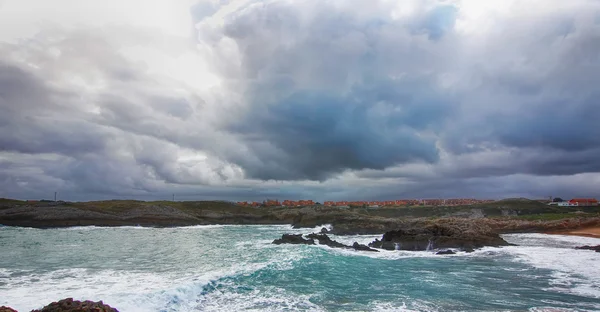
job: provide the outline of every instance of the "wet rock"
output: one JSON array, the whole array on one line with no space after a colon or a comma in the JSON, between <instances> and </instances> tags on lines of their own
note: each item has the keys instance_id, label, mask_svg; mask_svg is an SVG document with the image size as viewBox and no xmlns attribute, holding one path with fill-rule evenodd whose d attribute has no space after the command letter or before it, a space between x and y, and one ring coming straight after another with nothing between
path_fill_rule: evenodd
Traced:
<instances>
[{"instance_id":1,"label":"wet rock","mask_svg":"<svg viewBox=\"0 0 600 312\"><path fill-rule=\"evenodd\" d=\"M593 250L597 252L600 252L600 245L595 246L591 246L585 245L586 246L581 246L575 247L575 249L586 250Z\"/></svg>"},{"instance_id":2,"label":"wet rock","mask_svg":"<svg viewBox=\"0 0 600 312\"><path fill-rule=\"evenodd\" d=\"M4 306L0 306L0 312L18 312L18 311L13 309L9 307Z\"/></svg>"},{"instance_id":3,"label":"wet rock","mask_svg":"<svg viewBox=\"0 0 600 312\"><path fill-rule=\"evenodd\" d=\"M319 244L322 245L326 245L330 247L337 248L350 247L336 241L332 240L325 234L319 234L313 233L306 236L310 239L314 239L318 240Z\"/></svg>"},{"instance_id":4,"label":"wet rock","mask_svg":"<svg viewBox=\"0 0 600 312\"><path fill-rule=\"evenodd\" d=\"M353 250L365 251L378 252L378 250L373 249L365 245L361 245L356 242L351 246L349 246L331 239L330 237L325 234L312 233L305 236L309 239L303 238L301 234L293 235L295 234L284 234L281 239L274 240L272 244L303 244L314 245L316 240L318 240L319 245L325 245L334 248L355 249Z\"/></svg>"},{"instance_id":5,"label":"wet rock","mask_svg":"<svg viewBox=\"0 0 600 312\"><path fill-rule=\"evenodd\" d=\"M436 252L436 255L450 255L455 254L457 253L452 250L448 249L449 250L444 250Z\"/></svg>"},{"instance_id":6,"label":"wet rock","mask_svg":"<svg viewBox=\"0 0 600 312\"><path fill-rule=\"evenodd\" d=\"M282 238L274 240L272 243L275 244L299 244L314 245L315 243L313 239L304 239L301 234L284 234L283 233Z\"/></svg>"},{"instance_id":7,"label":"wet rock","mask_svg":"<svg viewBox=\"0 0 600 312\"><path fill-rule=\"evenodd\" d=\"M441 248L453 248L469 250L486 246L506 246L510 244L500 237L496 232L492 231L488 228L480 226L478 227L470 223L465 224L461 223L452 224L448 223L445 224L431 224L423 226L408 227L386 232L383 236L381 240L375 240L369 244L370 247L386 249L387 250L409 250L420 251Z\"/></svg>"},{"instance_id":8,"label":"wet rock","mask_svg":"<svg viewBox=\"0 0 600 312\"><path fill-rule=\"evenodd\" d=\"M320 232L320 233L325 234L329 232L329 230L327 228L323 227Z\"/></svg>"},{"instance_id":9,"label":"wet rock","mask_svg":"<svg viewBox=\"0 0 600 312\"><path fill-rule=\"evenodd\" d=\"M97 302L89 301L83 301L73 300L73 298L67 298L50 304L46 306L39 310L34 310L30 312L118 312L118 310L109 306L101 301Z\"/></svg>"},{"instance_id":10,"label":"wet rock","mask_svg":"<svg viewBox=\"0 0 600 312\"><path fill-rule=\"evenodd\" d=\"M353 242L355 243L351 246L356 250L365 251L375 252L379 252L380 251L371 248L366 245L360 244L357 242Z\"/></svg>"}]
</instances>

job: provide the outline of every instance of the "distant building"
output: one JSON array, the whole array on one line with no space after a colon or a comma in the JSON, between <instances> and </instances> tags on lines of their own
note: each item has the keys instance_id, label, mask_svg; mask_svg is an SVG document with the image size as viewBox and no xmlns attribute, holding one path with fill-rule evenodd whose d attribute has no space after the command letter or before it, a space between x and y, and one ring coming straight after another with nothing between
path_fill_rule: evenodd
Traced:
<instances>
[{"instance_id":1,"label":"distant building","mask_svg":"<svg viewBox=\"0 0 600 312\"><path fill-rule=\"evenodd\" d=\"M576 198L570 200L569 203L574 205L575 206L596 206L599 204L598 200L597 200L593 198Z\"/></svg>"},{"instance_id":2,"label":"distant building","mask_svg":"<svg viewBox=\"0 0 600 312\"><path fill-rule=\"evenodd\" d=\"M562 201L564 202L557 202L551 203L549 204L554 204L560 207L567 207L578 206L578 204L573 203L566 201Z\"/></svg>"}]
</instances>

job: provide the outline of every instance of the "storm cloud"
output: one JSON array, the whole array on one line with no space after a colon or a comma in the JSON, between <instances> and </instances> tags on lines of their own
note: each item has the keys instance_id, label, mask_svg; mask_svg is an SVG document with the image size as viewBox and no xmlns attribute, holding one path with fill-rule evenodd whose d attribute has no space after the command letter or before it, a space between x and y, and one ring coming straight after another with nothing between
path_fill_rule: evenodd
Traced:
<instances>
[{"instance_id":1,"label":"storm cloud","mask_svg":"<svg viewBox=\"0 0 600 312\"><path fill-rule=\"evenodd\" d=\"M600 94L596 87L600 77L600 5L596 0L454 1L343 1L339 0L275 1L163 1L139 13L144 1L113 5L120 14L112 14L111 1L87 9L70 0L55 1L53 9L41 4L9 0L0 3L0 197L48 197L58 190L66 199L135 198L169 198L174 192L183 199L261 199L268 198L381 199L420 197L596 196L600 185Z\"/></svg>"}]
</instances>

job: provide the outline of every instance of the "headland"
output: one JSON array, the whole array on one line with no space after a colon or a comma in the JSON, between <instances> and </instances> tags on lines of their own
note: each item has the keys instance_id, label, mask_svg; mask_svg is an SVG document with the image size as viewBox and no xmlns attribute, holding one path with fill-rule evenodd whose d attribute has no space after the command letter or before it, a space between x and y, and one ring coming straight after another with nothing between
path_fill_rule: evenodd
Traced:
<instances>
[{"instance_id":1,"label":"headland","mask_svg":"<svg viewBox=\"0 0 600 312\"><path fill-rule=\"evenodd\" d=\"M597 235L597 228L600 224L600 206L563 207L544 204L534 200L519 198L467 205L447 206L400 207L381 207L377 208L361 207L341 208L315 204L301 207L248 207L225 201L146 201L120 200L77 202L33 202L5 199L0 199L0 224L7 226L46 228L81 226L128 226L169 227L216 224L290 224L296 227L313 227L324 224L332 224L332 234L342 235L359 234L380 234L400 228L408 227L412 228L434 224L466 224L474 226L485 226L498 233L538 232L549 233L561 233L575 235Z\"/></svg>"}]
</instances>

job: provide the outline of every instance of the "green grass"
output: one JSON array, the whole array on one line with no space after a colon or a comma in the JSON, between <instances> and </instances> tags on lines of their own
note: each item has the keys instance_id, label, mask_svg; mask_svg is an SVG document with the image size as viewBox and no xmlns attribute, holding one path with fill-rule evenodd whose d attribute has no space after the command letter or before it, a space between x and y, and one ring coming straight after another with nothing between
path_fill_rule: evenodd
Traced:
<instances>
[{"instance_id":1,"label":"green grass","mask_svg":"<svg viewBox=\"0 0 600 312\"><path fill-rule=\"evenodd\" d=\"M600 214L596 213L581 213L566 212L562 213L551 213L535 214L515 216L510 218L523 220L534 221L550 221L566 219L571 218L581 217L585 218L590 217L596 217L600 216Z\"/></svg>"},{"instance_id":2,"label":"green grass","mask_svg":"<svg viewBox=\"0 0 600 312\"><path fill-rule=\"evenodd\" d=\"M194 214L203 211L211 211L228 212L238 214L243 213L259 215L265 212L265 208L255 208L238 206L228 202L220 201L151 201L121 200L110 200L108 201L101 201L83 202L71 203L69 206L92 211L108 213L118 213L136 209L142 209L150 207L167 207L176 209L193 215Z\"/></svg>"},{"instance_id":3,"label":"green grass","mask_svg":"<svg viewBox=\"0 0 600 312\"><path fill-rule=\"evenodd\" d=\"M509 199L488 203L458 206L408 206L373 208L356 207L344 209L322 206L313 206L314 212L308 214L339 215L350 213L373 217L396 218L435 218L449 216L468 216L474 210L480 210L486 217L497 218L515 218L525 220L557 220L587 215L597 216L600 212L600 206L590 207L577 207L579 214L571 213L576 209L548 205L536 201L524 199ZM108 200L106 201L76 202L61 203L61 206L72 207L92 211L113 214L117 214L136 209L141 209L153 207L166 207L173 208L192 215L200 215L210 211L234 214L243 214L257 216L263 216L270 213L287 216L299 213L304 207L285 208L281 207L274 207L270 208L262 207L257 208L238 206L233 203L224 201L155 201L119 200ZM33 204L23 201L0 198L0 209ZM49 209L54 205L48 205Z\"/></svg>"},{"instance_id":4,"label":"green grass","mask_svg":"<svg viewBox=\"0 0 600 312\"><path fill-rule=\"evenodd\" d=\"M0 209L4 209L9 208L16 206L22 206L27 204L27 202L25 201L10 199L4 198L0 198Z\"/></svg>"}]
</instances>

